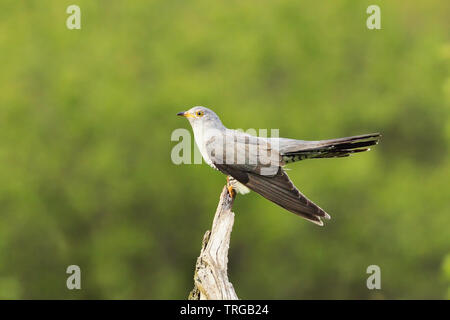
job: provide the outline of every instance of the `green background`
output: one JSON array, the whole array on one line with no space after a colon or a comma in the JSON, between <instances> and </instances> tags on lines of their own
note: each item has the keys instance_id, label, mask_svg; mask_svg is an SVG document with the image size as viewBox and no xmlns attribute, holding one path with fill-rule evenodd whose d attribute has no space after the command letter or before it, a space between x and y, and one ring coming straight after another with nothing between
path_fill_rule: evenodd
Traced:
<instances>
[{"instance_id":1,"label":"green background","mask_svg":"<svg viewBox=\"0 0 450 320\"><path fill-rule=\"evenodd\" d=\"M196 1L2 0L0 10L0 298L125 299L185 299L193 285L193 272L204 232L209 228L226 177L204 165L173 165L170 155L176 143L170 140L174 128L190 128L187 121L174 115L197 104L213 108L229 128L280 128L280 136L315 140L375 132L383 133L383 141L370 152L343 159L311 160L289 165L289 175L302 192L333 216L322 228L285 211L256 194L238 196L234 208L236 219L231 241L229 275L240 299L360 299L450 298L450 212L448 186L450 175L449 151L450 51L449 1L360 1L340 0L326 1L258 0ZM72 264L81 266L82 290L67 290L65 268ZM382 290L366 289L366 268L373 264L381 266ZM81 30L66 29L66 8L73 3L81 6ZM381 30L366 29L366 8L373 3L381 6Z\"/></svg>"}]
</instances>

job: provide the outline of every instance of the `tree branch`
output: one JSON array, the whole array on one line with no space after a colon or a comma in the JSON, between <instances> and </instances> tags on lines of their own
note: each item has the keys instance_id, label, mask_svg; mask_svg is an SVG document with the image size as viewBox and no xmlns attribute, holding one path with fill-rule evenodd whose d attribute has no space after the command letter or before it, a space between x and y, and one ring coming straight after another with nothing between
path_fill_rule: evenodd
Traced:
<instances>
[{"instance_id":1,"label":"tree branch","mask_svg":"<svg viewBox=\"0 0 450 320\"><path fill-rule=\"evenodd\" d=\"M235 198L230 197L226 185L220 196L220 200L214 218L211 231L207 231L203 238L201 251L196 263L194 278L194 288L189 295L189 300L239 300L232 285L229 281L227 274L228 252L231 233L234 221L234 214L231 210Z\"/></svg>"}]
</instances>

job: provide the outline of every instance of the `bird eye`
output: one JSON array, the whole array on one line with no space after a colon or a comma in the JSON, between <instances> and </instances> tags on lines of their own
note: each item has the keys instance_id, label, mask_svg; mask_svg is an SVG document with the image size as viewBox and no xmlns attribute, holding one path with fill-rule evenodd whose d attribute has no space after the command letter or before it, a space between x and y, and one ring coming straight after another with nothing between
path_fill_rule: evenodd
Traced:
<instances>
[{"instance_id":1,"label":"bird eye","mask_svg":"<svg viewBox=\"0 0 450 320\"><path fill-rule=\"evenodd\" d=\"M197 111L196 114L199 118L200 117L204 115L204 112L202 111Z\"/></svg>"}]
</instances>

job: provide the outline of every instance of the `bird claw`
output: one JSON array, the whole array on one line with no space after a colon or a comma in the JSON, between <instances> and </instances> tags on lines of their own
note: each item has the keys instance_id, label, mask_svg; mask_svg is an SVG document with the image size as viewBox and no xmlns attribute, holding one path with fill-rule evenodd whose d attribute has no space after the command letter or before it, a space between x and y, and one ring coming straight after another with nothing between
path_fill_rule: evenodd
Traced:
<instances>
[{"instance_id":1,"label":"bird claw","mask_svg":"<svg viewBox=\"0 0 450 320\"><path fill-rule=\"evenodd\" d=\"M230 197L233 198L236 196L236 192L231 185L227 185L227 190Z\"/></svg>"},{"instance_id":2,"label":"bird claw","mask_svg":"<svg viewBox=\"0 0 450 320\"><path fill-rule=\"evenodd\" d=\"M230 183L228 175L227 178L227 190L229 195L232 199L236 196L236 192L231 184Z\"/></svg>"}]
</instances>

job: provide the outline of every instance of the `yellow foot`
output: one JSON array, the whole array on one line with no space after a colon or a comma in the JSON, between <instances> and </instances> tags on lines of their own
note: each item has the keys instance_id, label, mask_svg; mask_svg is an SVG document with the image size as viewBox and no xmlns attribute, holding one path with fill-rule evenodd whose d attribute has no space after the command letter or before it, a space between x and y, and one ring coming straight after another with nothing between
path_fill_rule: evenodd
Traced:
<instances>
[{"instance_id":1,"label":"yellow foot","mask_svg":"<svg viewBox=\"0 0 450 320\"><path fill-rule=\"evenodd\" d=\"M236 196L236 192L232 186L231 185L229 181L229 176L227 176L227 187L228 193L232 199L233 198Z\"/></svg>"},{"instance_id":2,"label":"yellow foot","mask_svg":"<svg viewBox=\"0 0 450 320\"><path fill-rule=\"evenodd\" d=\"M233 198L236 196L236 192L233 188L232 186L228 185L227 186L228 193L232 199Z\"/></svg>"}]
</instances>

